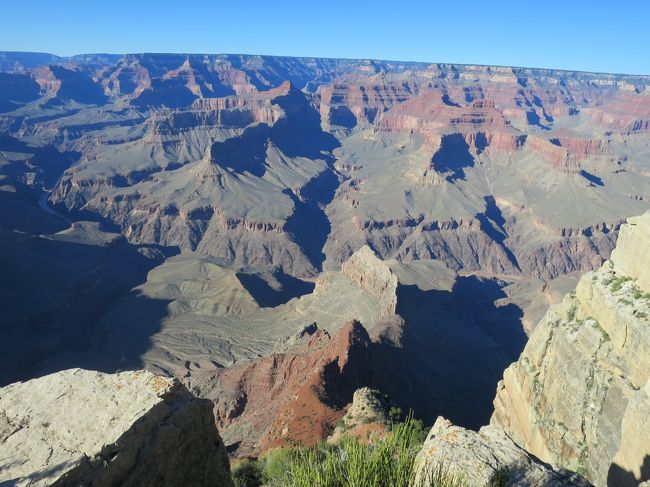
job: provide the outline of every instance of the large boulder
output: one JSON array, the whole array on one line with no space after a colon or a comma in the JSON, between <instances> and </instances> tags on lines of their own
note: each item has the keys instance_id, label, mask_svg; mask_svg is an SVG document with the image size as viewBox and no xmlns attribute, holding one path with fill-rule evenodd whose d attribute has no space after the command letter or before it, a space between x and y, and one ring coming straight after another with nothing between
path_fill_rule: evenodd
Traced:
<instances>
[{"instance_id":1,"label":"large boulder","mask_svg":"<svg viewBox=\"0 0 650 487\"><path fill-rule=\"evenodd\" d=\"M416 475L414 487L431 487L439 485L438 481L446 479L451 485L455 479L463 485L478 487L497 486L542 486L549 487L572 486L589 486L590 484L577 474L561 469L555 469L549 465L543 463L516 445L499 427L492 425L485 426L476 432L455 425L439 416L430 432L416 460Z\"/></svg>"},{"instance_id":2,"label":"large boulder","mask_svg":"<svg viewBox=\"0 0 650 487\"><path fill-rule=\"evenodd\" d=\"M229 463L225 449L215 425L211 402L193 397L177 380L159 377L144 371L137 371L109 374L78 369L71 369L29 381L12 384L0 389L0 485L33 486L172 486L189 485L194 486L231 487Z\"/></svg>"}]
</instances>

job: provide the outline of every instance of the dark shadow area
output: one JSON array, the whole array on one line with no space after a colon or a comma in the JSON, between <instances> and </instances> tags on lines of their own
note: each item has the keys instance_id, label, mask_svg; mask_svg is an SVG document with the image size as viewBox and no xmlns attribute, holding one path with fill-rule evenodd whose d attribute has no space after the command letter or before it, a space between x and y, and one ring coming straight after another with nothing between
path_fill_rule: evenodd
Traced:
<instances>
[{"instance_id":1,"label":"dark shadow area","mask_svg":"<svg viewBox=\"0 0 650 487\"><path fill-rule=\"evenodd\" d=\"M452 182L458 179L465 179L465 175L464 168L475 166L475 161L469 150L469 146L462 134L450 134L442 137L441 146L434 155L431 162L434 169L440 173L452 173L445 178L449 181Z\"/></svg>"},{"instance_id":2,"label":"dark shadow area","mask_svg":"<svg viewBox=\"0 0 650 487\"><path fill-rule=\"evenodd\" d=\"M349 108L345 106L337 106L339 107L334 107L330 110L330 114L329 116L331 124L350 129L355 127L357 124L357 119L353 112Z\"/></svg>"},{"instance_id":3,"label":"dark shadow area","mask_svg":"<svg viewBox=\"0 0 650 487\"><path fill-rule=\"evenodd\" d=\"M521 324L522 311L516 306L497 307L493 301L505 296L499 282L473 277L459 278L452 291L423 291L415 286L401 286L398 290L398 314L403 317L404 323L397 322L386 327L379 339L373 342L373 386L385 392L404 410L413 409L416 416L431 425L437 416L442 415L456 424L474 429L488 423L493 410L493 401L497 384L507 366L518 357L526 342L526 337Z\"/></svg>"},{"instance_id":4,"label":"dark shadow area","mask_svg":"<svg viewBox=\"0 0 650 487\"><path fill-rule=\"evenodd\" d=\"M475 136L475 146L477 153L478 154L482 153L486 148L488 145L488 141L485 133L483 132L477 132Z\"/></svg>"},{"instance_id":5,"label":"dark shadow area","mask_svg":"<svg viewBox=\"0 0 650 487\"><path fill-rule=\"evenodd\" d=\"M454 103L446 92L442 97L442 100L445 105L455 107L461 107L461 105L455 102Z\"/></svg>"},{"instance_id":6,"label":"dark shadow area","mask_svg":"<svg viewBox=\"0 0 650 487\"><path fill-rule=\"evenodd\" d=\"M82 71L70 70L61 66L51 65L50 69L56 78L61 82L60 87L54 99L50 100L49 104L56 105L58 100L73 100L79 103L101 105L107 102L107 98L100 84L93 81L89 73Z\"/></svg>"},{"instance_id":7,"label":"dark shadow area","mask_svg":"<svg viewBox=\"0 0 650 487\"><path fill-rule=\"evenodd\" d=\"M311 104L305 95L293 87L287 95L277 97L271 102L280 106L285 111L286 116L278 121L272 128L272 141L287 157L304 157L312 159L324 159L329 162L333 162L330 152L341 145L333 135L322 130L320 114Z\"/></svg>"},{"instance_id":8,"label":"dark shadow area","mask_svg":"<svg viewBox=\"0 0 650 487\"><path fill-rule=\"evenodd\" d=\"M470 87L464 87L463 89L465 102L468 103L472 103L470 102L474 101L475 97Z\"/></svg>"},{"instance_id":9,"label":"dark shadow area","mask_svg":"<svg viewBox=\"0 0 650 487\"><path fill-rule=\"evenodd\" d=\"M152 246L138 247L129 244L121 237L109 243L86 244L75 241L57 240L4 231L0 235L0 385L71 367L82 366L94 368L103 363L104 370L110 370L109 364L115 364L109 348L100 353L89 352L98 339L97 324L101 316L119 299L128 293L132 288L145 281L148 271L163 260L163 250ZM147 341L141 336L134 337L138 357L147 347L151 330L146 330ZM134 334L142 332L138 329L129 330ZM137 325L145 327L146 323L142 321Z\"/></svg>"},{"instance_id":10,"label":"dark shadow area","mask_svg":"<svg viewBox=\"0 0 650 487\"><path fill-rule=\"evenodd\" d=\"M598 186L603 187L604 183L601 178L590 173L585 170L581 170L580 175L584 178L589 181L592 186Z\"/></svg>"},{"instance_id":11,"label":"dark shadow area","mask_svg":"<svg viewBox=\"0 0 650 487\"><path fill-rule=\"evenodd\" d=\"M515 255L506 244L505 240L509 237L504 227L506 221L496 203L495 198L491 195L484 197L486 204L485 213L478 213L475 215L481 226L481 230L494 241L499 244L510 261L516 268L520 270L518 262Z\"/></svg>"},{"instance_id":12,"label":"dark shadow area","mask_svg":"<svg viewBox=\"0 0 650 487\"><path fill-rule=\"evenodd\" d=\"M117 77L117 81L119 82L119 88L120 94L128 95L133 93L137 87L137 85L134 80L136 74L134 69L123 68L120 72Z\"/></svg>"},{"instance_id":13,"label":"dark shadow area","mask_svg":"<svg viewBox=\"0 0 650 487\"><path fill-rule=\"evenodd\" d=\"M550 130L549 128L541 123L541 119L535 110L530 110L526 112L527 122L530 125L536 126L544 130Z\"/></svg>"},{"instance_id":14,"label":"dark shadow area","mask_svg":"<svg viewBox=\"0 0 650 487\"><path fill-rule=\"evenodd\" d=\"M260 307L275 307L286 303L292 299L312 292L315 286L313 282L306 282L286 274L279 268L273 272L272 277L274 282L270 282L261 275L254 273L237 272L236 276L244 287L253 297Z\"/></svg>"},{"instance_id":15,"label":"dark shadow area","mask_svg":"<svg viewBox=\"0 0 650 487\"><path fill-rule=\"evenodd\" d=\"M160 78L156 78L151 81L151 87L143 91L138 97L134 98L131 102L133 106L144 108L151 106L156 107L164 106L168 108L176 108L187 107L198 97L187 88L186 84L186 80L178 78L172 78L164 80Z\"/></svg>"},{"instance_id":16,"label":"dark shadow area","mask_svg":"<svg viewBox=\"0 0 650 487\"><path fill-rule=\"evenodd\" d=\"M636 487L642 483L642 482L650 480L650 456L646 455L641 466L640 471L641 473L639 478L632 472L626 470L614 462L610 466L607 477L607 487Z\"/></svg>"},{"instance_id":17,"label":"dark shadow area","mask_svg":"<svg viewBox=\"0 0 650 487\"><path fill-rule=\"evenodd\" d=\"M542 110L542 113L544 118L547 123L552 123L553 121L553 117L547 113L540 98L537 96L533 94L532 96L533 100L533 102L536 106Z\"/></svg>"},{"instance_id":18,"label":"dark shadow area","mask_svg":"<svg viewBox=\"0 0 650 487\"><path fill-rule=\"evenodd\" d=\"M39 98L40 96L40 86L31 76L24 74L0 73L0 113L6 112L14 110L22 105Z\"/></svg>"},{"instance_id":19,"label":"dark shadow area","mask_svg":"<svg viewBox=\"0 0 650 487\"><path fill-rule=\"evenodd\" d=\"M71 164L79 159L80 152L60 152L52 146L34 146L6 134L0 134L0 151L14 152L26 154L25 158L0 167L0 173L8 177L11 183L32 187L40 193L41 186L51 187ZM25 176L26 172L37 172L37 178L28 185Z\"/></svg>"},{"instance_id":20,"label":"dark shadow area","mask_svg":"<svg viewBox=\"0 0 650 487\"><path fill-rule=\"evenodd\" d=\"M323 248L331 231L331 225L327 216L324 211L324 207L332 201L339 184L339 180L332 170L327 170L311 181L301 191L301 200L287 188L284 192L291 197L295 205L293 214L286 220L285 229L291 236L293 241L300 246L303 252L318 271L322 271L322 264L325 258Z\"/></svg>"},{"instance_id":21,"label":"dark shadow area","mask_svg":"<svg viewBox=\"0 0 650 487\"><path fill-rule=\"evenodd\" d=\"M519 307L513 304L508 304L504 306L496 306L496 301L507 297L499 281L488 279L483 279L473 276L461 277L457 281L453 290L455 297L467 311L472 321L485 331L490 337L498 343L512 362L516 361L523 350L528 339L521 324L523 313Z\"/></svg>"},{"instance_id":22,"label":"dark shadow area","mask_svg":"<svg viewBox=\"0 0 650 487\"><path fill-rule=\"evenodd\" d=\"M240 174L248 172L257 177L262 177L266 171L266 153L271 132L270 126L264 124L259 124L245 129L241 136L230 138L222 142L214 142L211 149L211 162L224 168L229 168Z\"/></svg>"},{"instance_id":23,"label":"dark shadow area","mask_svg":"<svg viewBox=\"0 0 650 487\"><path fill-rule=\"evenodd\" d=\"M273 144L286 156L292 158L301 157L324 160L330 165L334 162L330 152L340 145L333 135L322 131L320 115L301 92L291 89L287 95L277 97L272 101L285 111L286 115L271 126L261 124L249 127L239 137L233 137L222 142L215 142L211 149L211 162L225 168L230 168L240 174L247 171L258 177L262 177L266 171L266 153L269 143Z\"/></svg>"}]
</instances>

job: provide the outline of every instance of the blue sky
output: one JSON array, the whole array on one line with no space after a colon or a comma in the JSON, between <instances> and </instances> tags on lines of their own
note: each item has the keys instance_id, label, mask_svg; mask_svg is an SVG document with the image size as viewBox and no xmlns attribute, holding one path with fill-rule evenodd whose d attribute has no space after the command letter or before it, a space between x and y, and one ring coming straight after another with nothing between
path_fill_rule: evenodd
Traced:
<instances>
[{"instance_id":1,"label":"blue sky","mask_svg":"<svg viewBox=\"0 0 650 487\"><path fill-rule=\"evenodd\" d=\"M650 0L586 1L470 1L346 0L294 1L190 0L186 1L114 0L0 0L2 27L0 31L0 50L40 51L63 55L96 52L158 52L237 53L329 57L365 58L526 66L641 74L650 74Z\"/></svg>"}]
</instances>

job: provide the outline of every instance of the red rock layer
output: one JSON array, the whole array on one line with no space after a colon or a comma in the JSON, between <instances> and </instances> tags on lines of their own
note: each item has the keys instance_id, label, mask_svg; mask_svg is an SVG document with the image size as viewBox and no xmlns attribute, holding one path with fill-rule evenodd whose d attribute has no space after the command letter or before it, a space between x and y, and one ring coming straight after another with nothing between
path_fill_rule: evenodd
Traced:
<instances>
[{"instance_id":1,"label":"red rock layer","mask_svg":"<svg viewBox=\"0 0 650 487\"><path fill-rule=\"evenodd\" d=\"M367 332L359 322L349 322L333 337L322 331L317 331L304 343L287 353L276 353L242 366L222 370L209 380L211 390L203 394L214 401L215 418L220 428L232 431L241 427L249 428L248 433L241 438L237 454L241 455L264 451L274 447L292 444L312 445L326 438L344 412L343 408L351 402L354 390L368 384L369 340Z\"/></svg>"}]
</instances>

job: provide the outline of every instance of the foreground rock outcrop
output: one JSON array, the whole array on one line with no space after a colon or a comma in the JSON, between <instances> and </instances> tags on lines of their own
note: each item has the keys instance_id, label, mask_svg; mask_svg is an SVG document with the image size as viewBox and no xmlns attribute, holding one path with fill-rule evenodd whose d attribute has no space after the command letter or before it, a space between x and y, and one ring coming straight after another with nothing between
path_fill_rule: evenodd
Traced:
<instances>
[{"instance_id":1,"label":"foreground rock outcrop","mask_svg":"<svg viewBox=\"0 0 650 487\"><path fill-rule=\"evenodd\" d=\"M549 487L572 486L589 486L588 482L575 473L560 469L556 470L540 461L516 445L498 426L492 425L485 426L477 432L455 426L446 419L439 417L430 432L416 460L416 475L415 486L424 487L439 485L434 481L440 474L461 480L463 484L477 487L492 486L544 486Z\"/></svg>"},{"instance_id":2,"label":"foreground rock outcrop","mask_svg":"<svg viewBox=\"0 0 650 487\"><path fill-rule=\"evenodd\" d=\"M181 485L231 487L230 470L225 449L215 426L210 403L193 397L179 382L142 371L108 374L78 369L71 369L26 382L16 383L0 389L0 485L33 486L177 486Z\"/></svg>"},{"instance_id":3,"label":"foreground rock outcrop","mask_svg":"<svg viewBox=\"0 0 650 487\"><path fill-rule=\"evenodd\" d=\"M574 293L566 296L563 302L551 308L532 335L519 360L505 371L503 381L499 384L492 423L503 427L516 443L545 461L559 464L583 474L596 485L634 486L650 477L650 364L650 268L647 264L650 253L650 212L640 217L632 218L621 229L619 240L611 260L601 268L582 277Z\"/></svg>"}]
</instances>

